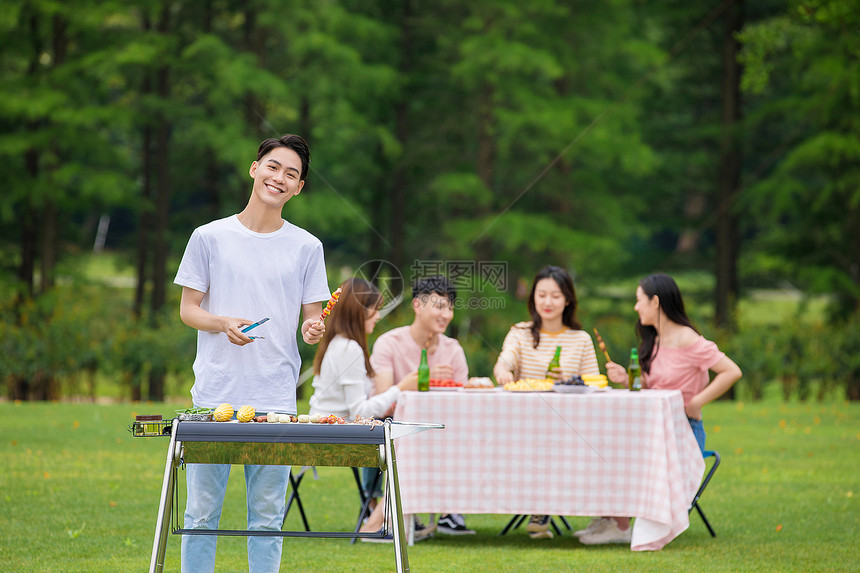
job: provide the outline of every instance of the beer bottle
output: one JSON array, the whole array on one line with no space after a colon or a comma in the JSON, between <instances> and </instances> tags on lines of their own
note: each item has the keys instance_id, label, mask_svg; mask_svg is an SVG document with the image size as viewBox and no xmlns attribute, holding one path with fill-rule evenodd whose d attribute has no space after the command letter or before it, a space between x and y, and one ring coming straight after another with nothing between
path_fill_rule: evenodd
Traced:
<instances>
[{"instance_id":1,"label":"beer bottle","mask_svg":"<svg viewBox=\"0 0 860 573\"><path fill-rule=\"evenodd\" d=\"M430 371L427 359L427 351L425 347L422 351L421 357L417 372L418 374L418 391L429 391L429 379Z\"/></svg>"},{"instance_id":2,"label":"beer bottle","mask_svg":"<svg viewBox=\"0 0 860 573\"><path fill-rule=\"evenodd\" d=\"M638 352L636 348L632 348L630 355L630 364L628 368L629 391L638 391L642 389L641 367L639 363Z\"/></svg>"},{"instance_id":3,"label":"beer bottle","mask_svg":"<svg viewBox=\"0 0 860 573\"><path fill-rule=\"evenodd\" d=\"M561 346L557 346L555 350L554 356L548 366L546 374L546 378L550 378L550 374L553 372L556 372L560 370L560 355L562 348Z\"/></svg>"}]
</instances>

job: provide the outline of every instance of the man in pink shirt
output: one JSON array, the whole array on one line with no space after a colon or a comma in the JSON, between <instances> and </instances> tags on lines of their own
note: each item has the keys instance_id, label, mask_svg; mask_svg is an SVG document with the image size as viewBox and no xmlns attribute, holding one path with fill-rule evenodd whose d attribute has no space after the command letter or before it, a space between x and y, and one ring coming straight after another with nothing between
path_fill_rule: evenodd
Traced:
<instances>
[{"instance_id":1,"label":"man in pink shirt","mask_svg":"<svg viewBox=\"0 0 860 573\"><path fill-rule=\"evenodd\" d=\"M444 332L453 318L453 309L457 291L445 276L432 276L414 281L412 288L412 307L415 314L413 322L409 325L396 328L380 336L374 344L370 361L375 373L375 393L383 392L402 379L417 370L423 348L427 349L428 362L431 379L451 379L464 383L468 380L468 367L464 351L457 340L446 336ZM437 528L438 533L457 534L475 534L474 530L467 529L462 515L448 514L440 517Z\"/></svg>"}]
</instances>

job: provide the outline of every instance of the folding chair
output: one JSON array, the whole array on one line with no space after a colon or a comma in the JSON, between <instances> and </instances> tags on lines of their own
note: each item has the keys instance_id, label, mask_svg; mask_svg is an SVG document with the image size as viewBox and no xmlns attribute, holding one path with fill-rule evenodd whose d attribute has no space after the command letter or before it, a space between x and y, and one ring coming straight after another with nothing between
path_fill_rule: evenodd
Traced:
<instances>
[{"instance_id":1,"label":"folding chair","mask_svg":"<svg viewBox=\"0 0 860 573\"><path fill-rule=\"evenodd\" d=\"M366 493L361 480L359 468L352 467L353 474L355 479L361 504L358 515L355 527L354 532L358 533L361 527L363 520L371 514L370 504L373 498L372 493L378 486L382 477L382 472L377 472L368 490L371 494ZM350 543L356 544L357 539L355 536Z\"/></svg>"},{"instance_id":2,"label":"folding chair","mask_svg":"<svg viewBox=\"0 0 860 573\"><path fill-rule=\"evenodd\" d=\"M530 516L527 515L514 515L498 536L502 536L512 529L515 529L521 526L524 521ZM550 525L558 536L562 536L563 535L560 529L557 525L552 517L550 517ZM564 516L557 516L568 530L572 529L569 523Z\"/></svg>"},{"instance_id":3,"label":"folding chair","mask_svg":"<svg viewBox=\"0 0 860 573\"><path fill-rule=\"evenodd\" d=\"M284 521L287 518L294 502L298 508L305 531L311 531L301 499L298 490L308 468L304 468L295 476L291 469L289 478L291 490L287 500ZM372 500L372 496L366 495L362 485L359 468L351 467L359 495L360 507L354 531L358 533L360 529L363 519L369 516L371 512L369 506ZM377 472L371 485L371 492L375 489L381 480L382 472ZM353 537L352 543L356 542L357 538Z\"/></svg>"},{"instance_id":4,"label":"folding chair","mask_svg":"<svg viewBox=\"0 0 860 573\"><path fill-rule=\"evenodd\" d=\"M688 513L696 509L710 533L712 537L716 537L716 533L710 524L699 504L699 500L718 467L720 464L721 458L718 452L709 450L705 450L702 455L706 460L710 457L714 457L714 461L711 467L695 495Z\"/></svg>"},{"instance_id":5,"label":"folding chair","mask_svg":"<svg viewBox=\"0 0 860 573\"><path fill-rule=\"evenodd\" d=\"M306 468L303 468L298 474L298 479L294 476L291 468L289 476L291 491L287 501L284 516L284 520L285 522L294 501L295 501L301 517L305 531L310 532L310 528L302 502L298 492L298 489L304 477Z\"/></svg>"}]
</instances>

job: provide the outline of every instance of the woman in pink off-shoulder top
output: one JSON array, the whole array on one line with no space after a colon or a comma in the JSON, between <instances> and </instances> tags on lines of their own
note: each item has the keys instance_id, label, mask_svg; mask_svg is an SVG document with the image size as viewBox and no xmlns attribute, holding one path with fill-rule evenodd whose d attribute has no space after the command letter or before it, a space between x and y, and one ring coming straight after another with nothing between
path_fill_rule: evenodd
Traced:
<instances>
[{"instance_id":1,"label":"woman in pink off-shoulder top","mask_svg":"<svg viewBox=\"0 0 860 573\"><path fill-rule=\"evenodd\" d=\"M640 317L635 328L640 339L639 353L645 387L657 389L679 389L683 394L686 413L701 449L704 450L705 435L702 426L702 407L725 393L742 375L740 368L718 348L716 344L700 335L687 316L680 291L673 278L665 274L653 274L641 280L637 289L634 309ZM627 373L623 366L611 362L606 365L608 376L613 382L627 384ZM715 373L714 379L710 380L709 370Z\"/></svg>"},{"instance_id":2,"label":"woman in pink off-shoulder top","mask_svg":"<svg viewBox=\"0 0 860 573\"><path fill-rule=\"evenodd\" d=\"M687 417L700 448L704 451L705 435L702 419L702 407L725 393L742 375L740 367L717 348L716 344L700 335L687 316L680 291L674 279L664 274L653 274L641 280L637 289L634 310L640 315L635 329L640 340L639 353L645 387L655 389L677 389L682 392ZM593 520L586 529L574 533L583 544L629 543L631 538L629 518L601 517ZM628 375L625 367L609 361L606 366L607 376L615 383L627 385ZM709 371L716 375L711 381Z\"/></svg>"}]
</instances>

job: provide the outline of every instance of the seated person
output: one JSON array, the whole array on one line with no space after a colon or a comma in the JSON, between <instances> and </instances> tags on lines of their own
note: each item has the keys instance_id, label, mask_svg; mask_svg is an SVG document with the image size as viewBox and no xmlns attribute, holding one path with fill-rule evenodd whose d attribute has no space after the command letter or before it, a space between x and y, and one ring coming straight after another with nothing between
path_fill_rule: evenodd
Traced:
<instances>
[{"instance_id":1,"label":"seated person","mask_svg":"<svg viewBox=\"0 0 860 573\"><path fill-rule=\"evenodd\" d=\"M353 278L343 282L341 294L328 319L325 333L317 349L313 367L315 375L312 384L314 392L309 401L310 414L335 415L352 421L357 417L369 418L383 416L396 402L402 390L417 390L417 376L415 372L407 373L397 384L393 384L384 392L374 395L373 369L370 362L366 335L371 334L380 317L378 309L382 302L382 296L374 285L361 278Z\"/></svg>"},{"instance_id":2,"label":"seated person","mask_svg":"<svg viewBox=\"0 0 860 573\"><path fill-rule=\"evenodd\" d=\"M569 273L560 267L546 266L537 273L533 282L527 305L532 321L516 323L506 336L501 351L493 370L498 385L525 378L543 379L548 376L558 379L568 378L575 375L600 374L593 341L590 334L584 331L576 317L577 301L574 285ZM549 529L549 516L532 515L527 529L533 539L552 538L553 534ZM561 347L559 369L549 373L548 367L553 358L557 347Z\"/></svg>"},{"instance_id":3,"label":"seated person","mask_svg":"<svg viewBox=\"0 0 860 573\"><path fill-rule=\"evenodd\" d=\"M718 348L716 344L700 335L686 314L683 298L675 281L666 274L655 274L642 279L637 288L634 309L639 317L636 329L640 344L638 349L643 380L643 388L660 389L679 389L683 395L686 414L700 449L704 452L705 434L702 419L702 407L725 393L742 375L740 368ZM586 529L574 533L583 544L630 543L632 534L628 517L600 517L593 520ZM615 383L628 385L628 375L624 366L609 361L606 366L608 378ZM709 370L715 373L714 379L709 382Z\"/></svg>"},{"instance_id":4,"label":"seated person","mask_svg":"<svg viewBox=\"0 0 860 573\"><path fill-rule=\"evenodd\" d=\"M458 341L443 334L453 318L453 307L457 291L447 278L442 276L432 276L415 281L412 287L412 306L414 317L412 324L393 329L380 336L375 343L371 357L371 364L375 372L376 393L386 392L394 380L400 380L409 373L415 371L420 361L422 349L426 348L431 379L451 379L464 383L468 380L468 366L464 352ZM466 527L464 518L458 514L448 514L440 517L437 524L437 532L458 535L476 533Z\"/></svg>"},{"instance_id":5,"label":"seated person","mask_svg":"<svg viewBox=\"0 0 860 573\"><path fill-rule=\"evenodd\" d=\"M353 421L358 417L369 418L382 416L393 407L402 391L417 390L417 373L413 371L406 374L397 384L393 384L384 392L374 395L373 369L370 363L366 336L371 333L380 318L379 307L384 299L374 285L361 278L350 278L341 285L341 294L336 305L332 308L324 335L315 355L313 370L315 375L312 384L314 392L309 401L310 414L334 415ZM381 491L374 496L382 496Z\"/></svg>"}]
</instances>

